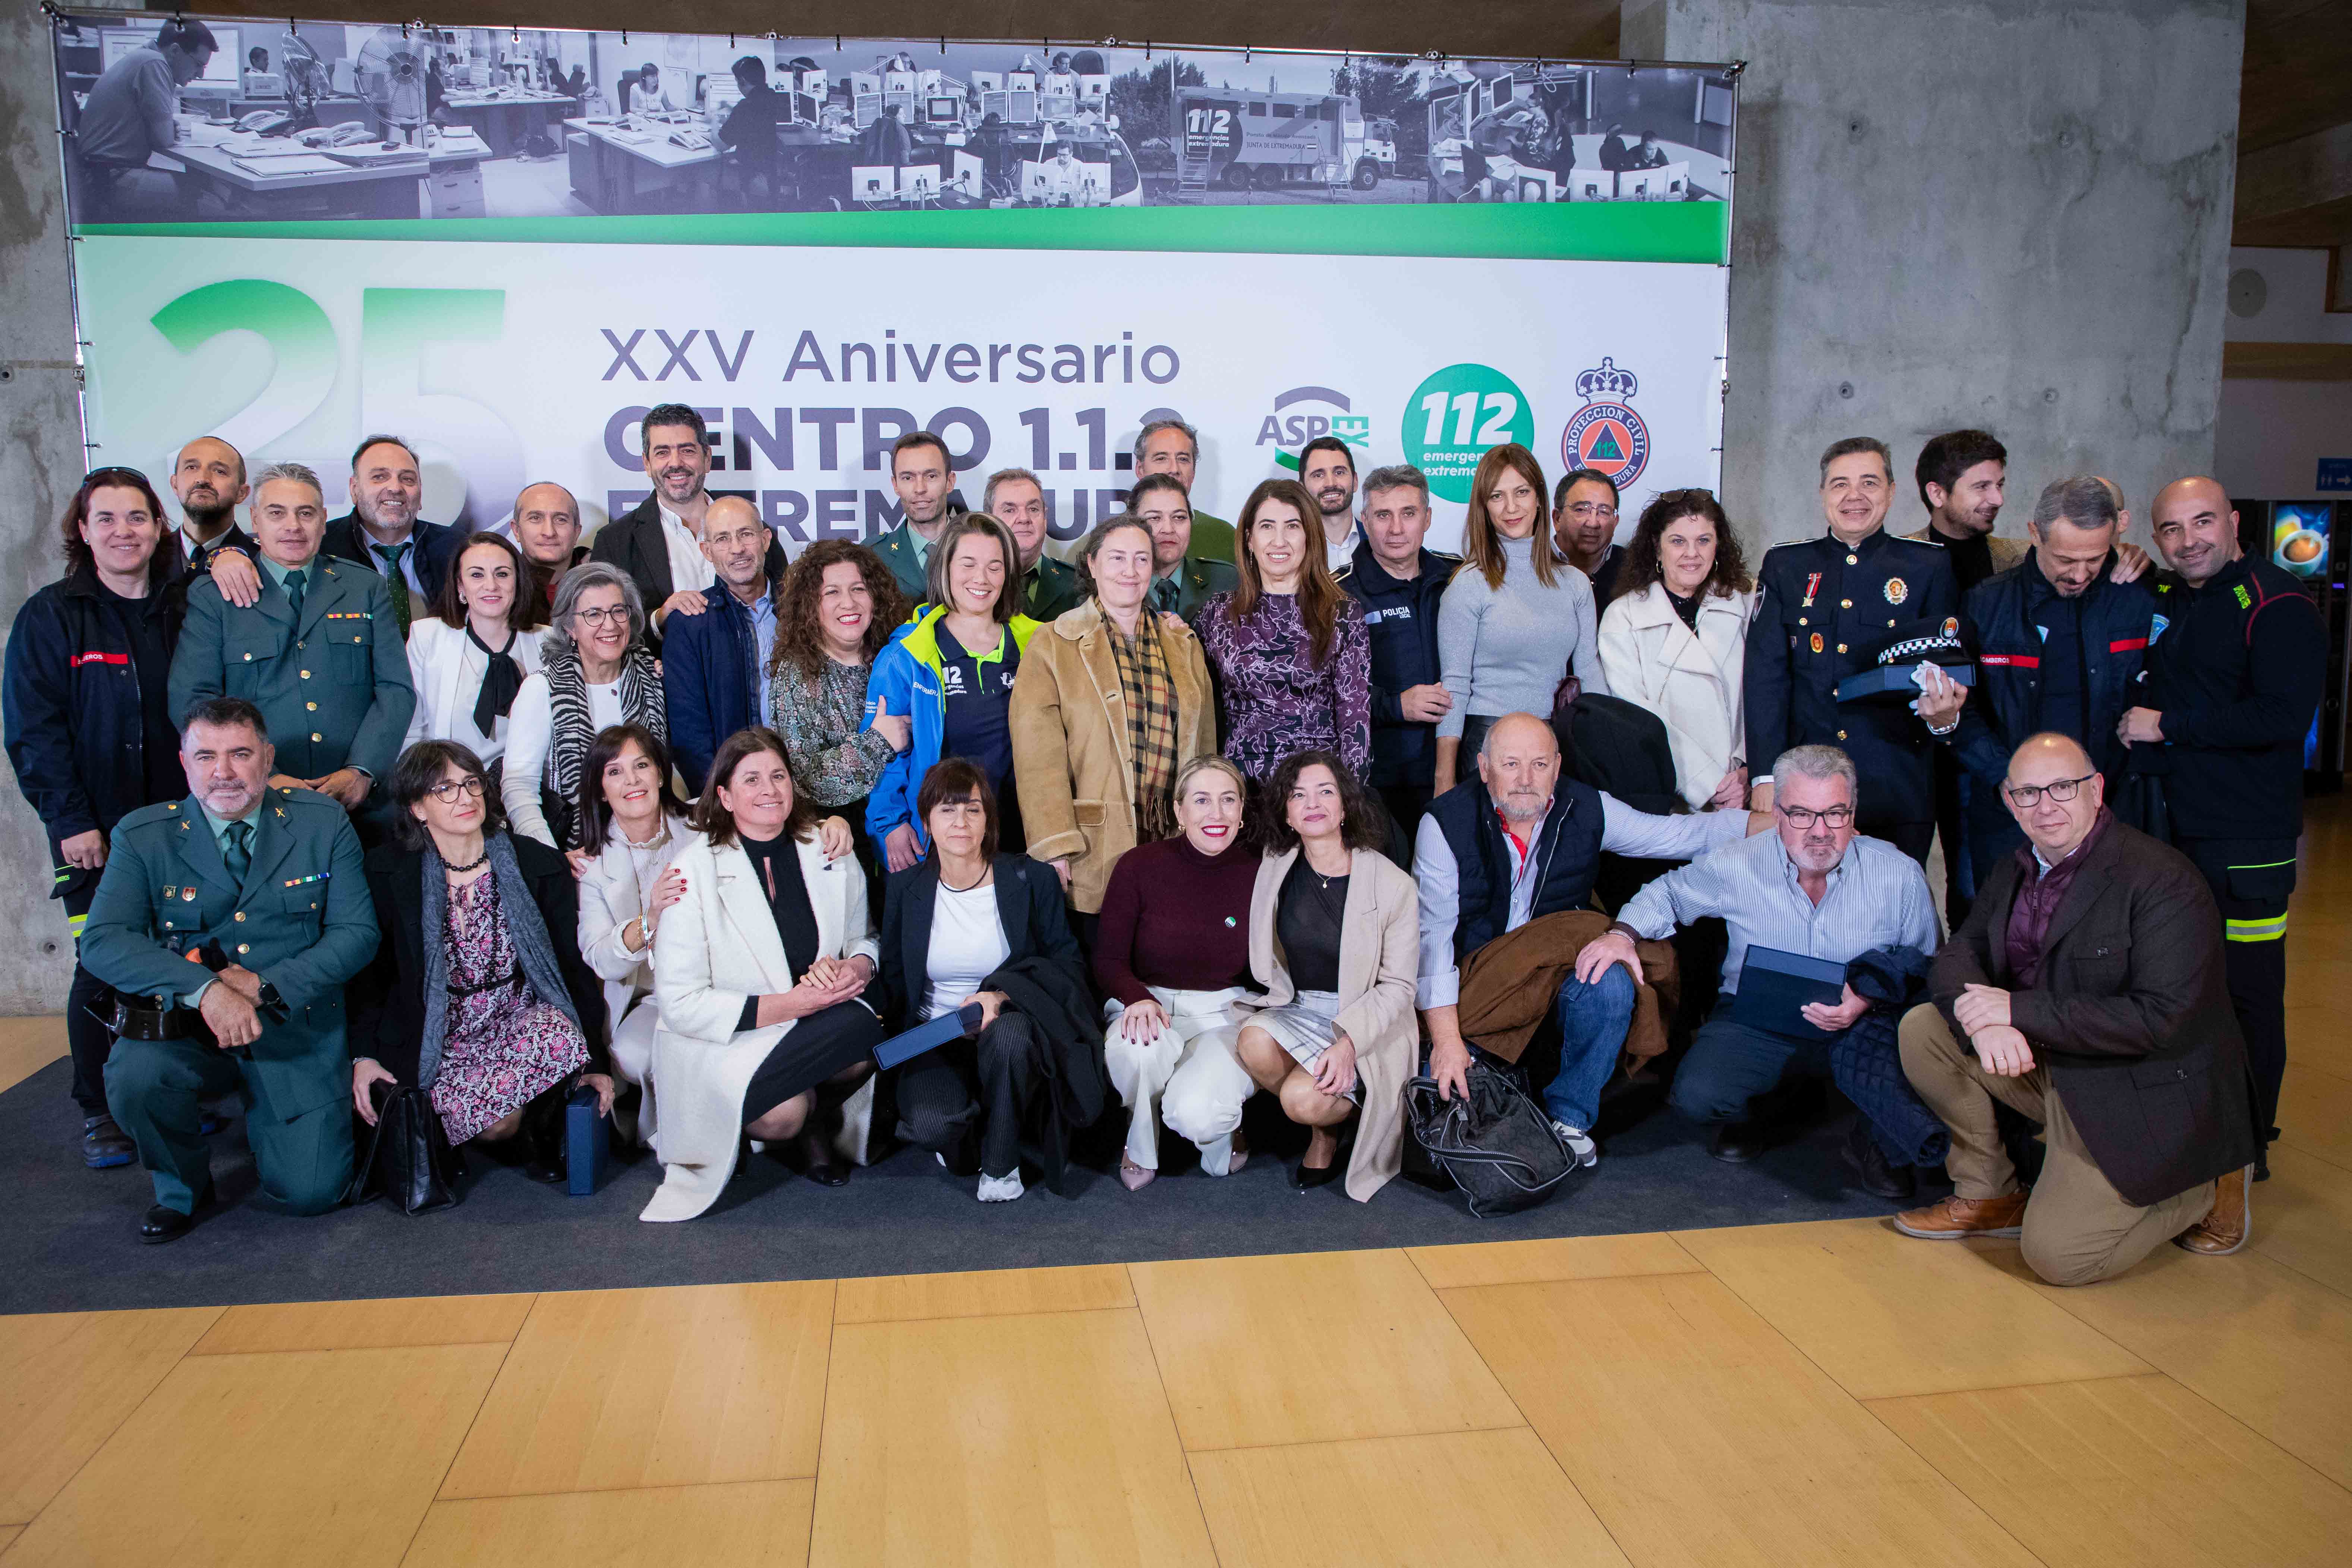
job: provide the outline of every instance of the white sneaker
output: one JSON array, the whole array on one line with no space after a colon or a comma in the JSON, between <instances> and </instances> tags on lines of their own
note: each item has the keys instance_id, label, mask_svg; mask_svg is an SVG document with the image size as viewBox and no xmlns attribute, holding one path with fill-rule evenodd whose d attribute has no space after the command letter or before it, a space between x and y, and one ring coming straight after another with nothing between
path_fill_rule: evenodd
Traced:
<instances>
[{"instance_id":1,"label":"white sneaker","mask_svg":"<svg viewBox=\"0 0 2352 1568\"><path fill-rule=\"evenodd\" d=\"M1013 1172L1003 1177L992 1177L983 1173L979 1178L976 1194L979 1202L991 1203L1015 1201L1022 1197L1024 1190L1017 1167Z\"/></svg>"},{"instance_id":2,"label":"white sneaker","mask_svg":"<svg viewBox=\"0 0 2352 1568\"><path fill-rule=\"evenodd\" d=\"M1597 1164L1598 1155L1597 1143L1584 1131L1555 1119L1550 1124L1552 1130L1570 1152L1578 1165L1590 1168Z\"/></svg>"}]
</instances>

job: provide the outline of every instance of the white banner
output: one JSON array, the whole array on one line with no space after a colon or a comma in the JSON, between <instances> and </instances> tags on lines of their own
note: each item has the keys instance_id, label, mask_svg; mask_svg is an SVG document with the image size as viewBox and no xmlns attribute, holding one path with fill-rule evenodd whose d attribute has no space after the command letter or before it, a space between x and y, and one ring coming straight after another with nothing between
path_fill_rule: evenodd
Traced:
<instances>
[{"instance_id":1,"label":"white banner","mask_svg":"<svg viewBox=\"0 0 2352 1568\"><path fill-rule=\"evenodd\" d=\"M88 413L92 458L165 475L181 443L211 433L237 445L250 462L310 462L338 493L356 439L383 430L409 438L426 462L425 516L487 526L503 518L524 483L554 479L577 493L589 528L646 494L635 420L652 404L684 401L705 413L718 460L710 488L754 495L791 546L821 537L869 537L898 521L886 456L897 435L921 426L945 437L971 505L990 470L1023 466L1041 474L1063 540L1118 508L1141 421L1171 409L1202 432L1195 507L1231 519L1253 486L1321 433L1349 440L1360 471L1402 461L1425 468L1437 496L1433 547L1455 547L1470 465L1500 440L1526 442L1553 477L1579 461L1621 477L1627 524L1656 490L1717 481L1727 271L1717 265L1411 256L208 237L89 235L77 246L81 309L93 330Z\"/></svg>"}]
</instances>

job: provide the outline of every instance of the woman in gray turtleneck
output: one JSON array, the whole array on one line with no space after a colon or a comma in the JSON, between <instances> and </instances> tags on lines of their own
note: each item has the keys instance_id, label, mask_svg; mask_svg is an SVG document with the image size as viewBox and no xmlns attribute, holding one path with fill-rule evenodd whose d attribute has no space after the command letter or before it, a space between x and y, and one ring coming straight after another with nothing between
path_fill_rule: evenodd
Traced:
<instances>
[{"instance_id":1,"label":"woman in gray turtleneck","mask_svg":"<svg viewBox=\"0 0 2352 1568\"><path fill-rule=\"evenodd\" d=\"M1434 788L1441 794L1469 771L1486 730L1494 719L1520 710L1549 719L1556 687L1571 669L1590 693L1609 691L1597 652L1597 614L1590 581L1556 549L1544 512L1546 484L1540 467L1528 448L1514 442L1486 451L1475 472L1465 523L1464 563L1442 595L1437 629L1443 679L1454 705L1438 723Z\"/></svg>"}]
</instances>

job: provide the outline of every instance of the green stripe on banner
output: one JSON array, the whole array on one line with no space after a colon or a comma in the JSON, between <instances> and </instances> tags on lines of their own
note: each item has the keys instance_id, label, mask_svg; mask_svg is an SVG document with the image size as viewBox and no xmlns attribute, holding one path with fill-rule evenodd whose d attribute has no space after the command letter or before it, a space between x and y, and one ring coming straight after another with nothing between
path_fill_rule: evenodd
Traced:
<instances>
[{"instance_id":1,"label":"green stripe on banner","mask_svg":"<svg viewBox=\"0 0 2352 1568\"><path fill-rule=\"evenodd\" d=\"M74 231L80 236L604 244L650 244L1371 255L1722 264L1727 258L1728 206L1720 201L1472 205L1356 204L1318 206L1108 207L1087 209L984 209L877 213L798 213L414 220L403 219L86 225Z\"/></svg>"}]
</instances>

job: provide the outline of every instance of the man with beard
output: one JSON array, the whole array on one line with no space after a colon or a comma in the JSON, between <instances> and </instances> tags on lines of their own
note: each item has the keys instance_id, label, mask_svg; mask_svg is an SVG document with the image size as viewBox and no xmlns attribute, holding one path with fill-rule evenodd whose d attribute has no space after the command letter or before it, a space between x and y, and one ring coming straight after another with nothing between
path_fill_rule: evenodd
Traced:
<instances>
[{"instance_id":1,"label":"man with beard","mask_svg":"<svg viewBox=\"0 0 2352 1568\"><path fill-rule=\"evenodd\" d=\"M577 500L566 488L551 481L537 481L528 485L518 494L509 520L494 531L515 543L529 563L542 611L551 605L557 583L567 570L588 558L589 551L579 543L581 527Z\"/></svg>"},{"instance_id":2,"label":"man with beard","mask_svg":"<svg viewBox=\"0 0 2352 1568\"><path fill-rule=\"evenodd\" d=\"M929 548L950 519L956 476L944 440L929 431L914 431L899 437L893 444L889 458L891 482L904 520L869 543L891 572L910 605L923 603L928 595L927 572Z\"/></svg>"},{"instance_id":3,"label":"man with beard","mask_svg":"<svg viewBox=\"0 0 2352 1568\"><path fill-rule=\"evenodd\" d=\"M712 500L704 484L711 467L707 426L698 409L674 402L652 407L641 422L642 461L656 489L632 510L598 531L589 558L614 565L633 578L649 612L649 640L655 640L671 614L698 615L709 609L705 593L718 579L702 546L704 521ZM769 578L780 577L787 563L782 545L772 539L765 568Z\"/></svg>"},{"instance_id":4,"label":"man with beard","mask_svg":"<svg viewBox=\"0 0 2352 1568\"><path fill-rule=\"evenodd\" d=\"M1162 473L1171 475L1182 485L1189 500L1195 492L1199 448L1196 431L1179 417L1163 417L1146 422L1134 447L1134 470L1138 478ZM1191 554L1230 563L1234 561L1234 533L1231 523L1194 506L1191 510Z\"/></svg>"},{"instance_id":5,"label":"man with beard","mask_svg":"<svg viewBox=\"0 0 2352 1568\"><path fill-rule=\"evenodd\" d=\"M423 521L417 516L422 498L421 468L413 448L400 437L379 434L366 437L354 450L348 491L353 510L328 521L320 549L324 555L352 562L384 577L394 619L403 638L415 613L430 605L466 536L464 530ZM260 595L258 569L250 557L223 550L213 556L212 574L225 598L237 608L249 608Z\"/></svg>"},{"instance_id":6,"label":"man with beard","mask_svg":"<svg viewBox=\"0 0 2352 1568\"><path fill-rule=\"evenodd\" d=\"M1299 476L1321 511L1328 569L1336 575L1347 568L1361 538L1353 511L1359 482L1350 450L1340 437L1325 436L1308 441L1299 453Z\"/></svg>"},{"instance_id":7,"label":"man with beard","mask_svg":"<svg viewBox=\"0 0 2352 1568\"><path fill-rule=\"evenodd\" d=\"M773 532L750 500L726 495L714 500L706 516L704 547L714 566L716 581L706 592L707 613L676 621L663 648L663 685L670 750L683 777L698 785L706 779L720 745L740 729L767 723L771 659L776 635L775 584L764 567Z\"/></svg>"},{"instance_id":8,"label":"man with beard","mask_svg":"<svg viewBox=\"0 0 2352 1568\"><path fill-rule=\"evenodd\" d=\"M1034 472L1013 468L996 472L988 478L982 509L1004 525L1017 547L1021 574L1018 603L1022 613L1043 624L1087 600L1091 585L1076 567L1044 553L1049 521L1041 485Z\"/></svg>"},{"instance_id":9,"label":"man with beard","mask_svg":"<svg viewBox=\"0 0 2352 1568\"><path fill-rule=\"evenodd\" d=\"M258 550L250 534L236 526L235 508L249 495L245 461L237 449L216 437L204 437L188 443L178 454L168 483L184 515L181 530L189 570L206 571L216 550L244 551L249 557Z\"/></svg>"},{"instance_id":10,"label":"man with beard","mask_svg":"<svg viewBox=\"0 0 2352 1568\"><path fill-rule=\"evenodd\" d=\"M1936 435L1924 445L1915 466L1915 483L1929 518L1926 525L1905 538L1943 545L1949 553L1958 584L1963 596L1992 575L2011 569L2025 557L2027 547L2021 541L1993 537L1993 528L2004 500L2006 448L1996 437L1982 430L1964 429Z\"/></svg>"},{"instance_id":11,"label":"man with beard","mask_svg":"<svg viewBox=\"0 0 2352 1568\"><path fill-rule=\"evenodd\" d=\"M1860 1021L1869 1004L1847 984L1839 1002L1805 1004L1801 1017L1815 1032L1804 1040L1735 1020L1730 1012L1752 947L1845 963L1879 948L1911 950L1925 958L1937 951L1938 934L1930 890L1920 867L1895 846L1857 834L1858 790L1854 763L1835 747L1807 745L1782 750L1775 760L1774 833L1758 835L1654 879L1625 904L1612 931L1580 953L1577 973L1590 980L1612 963L1641 977L1635 939L1664 940L1680 926L1709 917L1726 920L1729 939L1717 1010L1697 1031L1670 1089L1669 1104L1685 1117L1713 1129L1709 1151L1717 1159L1742 1163L1761 1154L1790 1107L1795 1079L1826 1079L1835 1039ZM1872 1192L1906 1196L1915 1187L1909 1166L1892 1168L1858 1115L1844 1152Z\"/></svg>"},{"instance_id":12,"label":"man with beard","mask_svg":"<svg viewBox=\"0 0 2352 1568\"><path fill-rule=\"evenodd\" d=\"M1555 541L1561 552L1591 581L1596 614L1605 609L1614 592L1617 576L1624 558L1624 549L1614 542L1620 517L1620 493L1612 478L1591 468L1577 468L1563 476L1554 489L1552 519Z\"/></svg>"}]
</instances>

